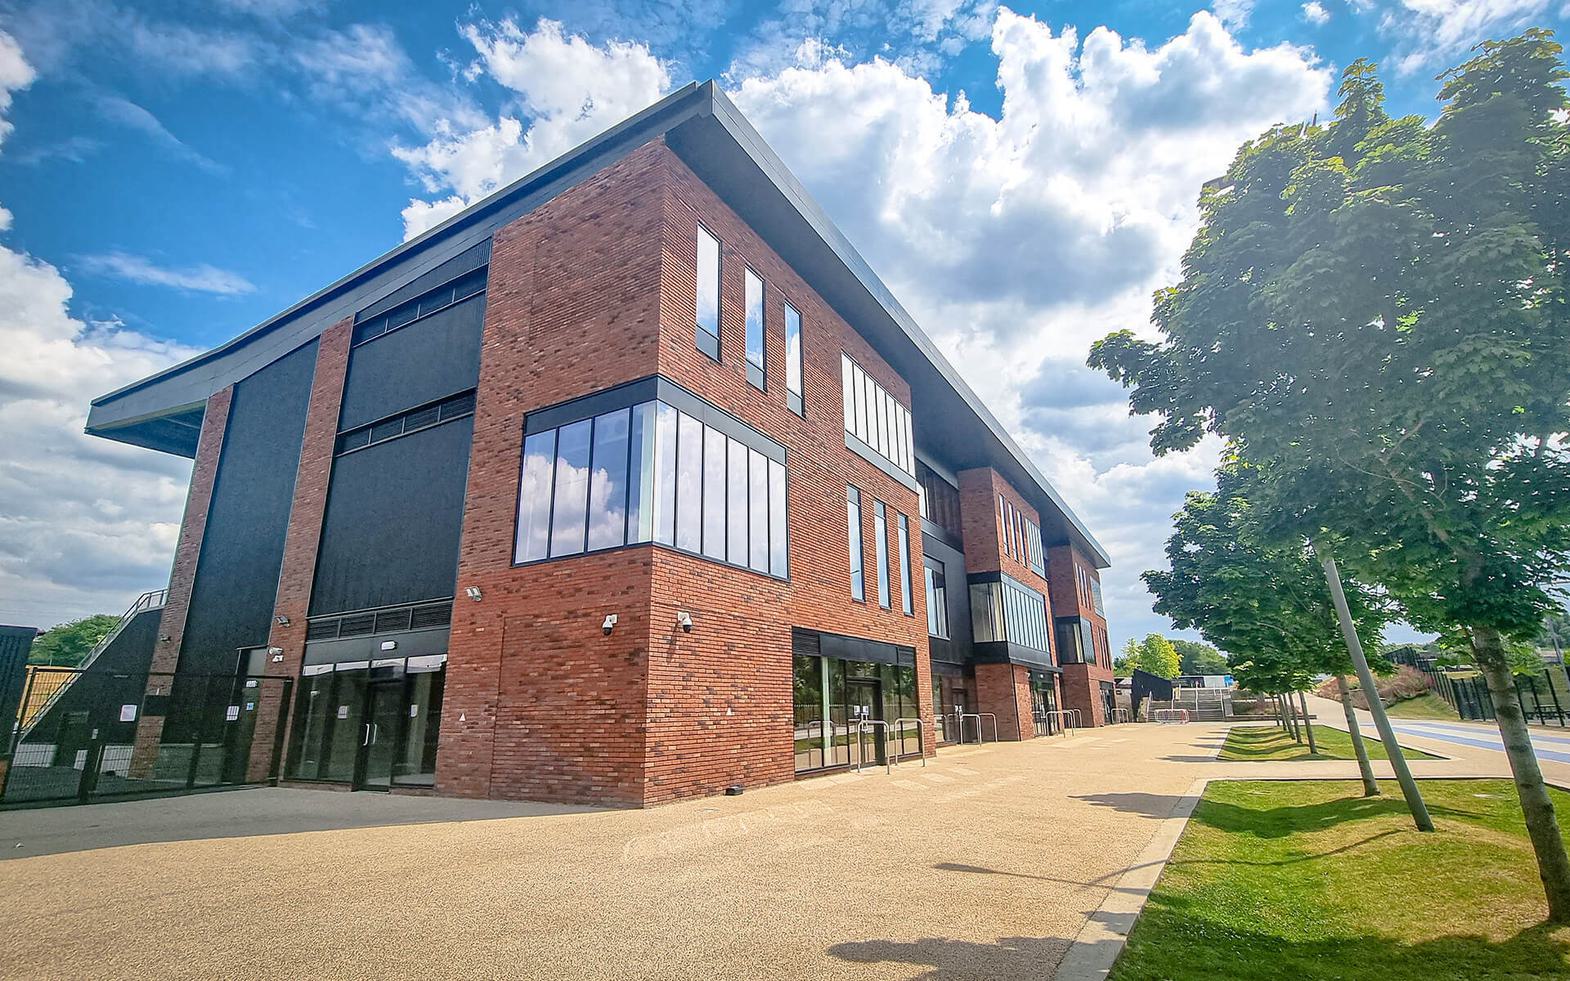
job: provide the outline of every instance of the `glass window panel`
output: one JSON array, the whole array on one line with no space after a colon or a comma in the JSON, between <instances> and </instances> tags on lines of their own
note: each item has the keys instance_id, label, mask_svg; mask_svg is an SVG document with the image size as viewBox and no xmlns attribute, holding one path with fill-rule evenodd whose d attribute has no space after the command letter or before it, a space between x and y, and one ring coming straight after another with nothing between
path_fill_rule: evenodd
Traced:
<instances>
[{"instance_id":1,"label":"glass window panel","mask_svg":"<svg viewBox=\"0 0 1570 981\"><path fill-rule=\"evenodd\" d=\"M592 550L620 546L625 542L629 427L629 410L622 409L596 417L594 429L593 464L589 501L588 548Z\"/></svg>"},{"instance_id":2,"label":"glass window panel","mask_svg":"<svg viewBox=\"0 0 1570 981\"><path fill-rule=\"evenodd\" d=\"M866 408L866 432L863 439L870 446L875 444L877 431L876 386L869 376L863 371L862 378Z\"/></svg>"},{"instance_id":3,"label":"glass window panel","mask_svg":"<svg viewBox=\"0 0 1570 981\"><path fill-rule=\"evenodd\" d=\"M861 510L860 493L856 487L847 487L847 500L849 562L852 598L859 601L865 601L865 591L863 561L863 549L861 533Z\"/></svg>"},{"instance_id":4,"label":"glass window panel","mask_svg":"<svg viewBox=\"0 0 1570 981\"><path fill-rule=\"evenodd\" d=\"M788 542L787 530L786 475L785 466L771 459L768 464L769 472L769 536L770 574L783 578L788 574L787 546Z\"/></svg>"},{"instance_id":5,"label":"glass window panel","mask_svg":"<svg viewBox=\"0 0 1570 981\"><path fill-rule=\"evenodd\" d=\"M700 226L698 232L697 265L696 278L697 282L696 323L698 329L717 339L720 335L719 322L720 298L720 242Z\"/></svg>"},{"instance_id":6,"label":"glass window panel","mask_svg":"<svg viewBox=\"0 0 1570 981\"><path fill-rule=\"evenodd\" d=\"M868 408L866 382L865 376L859 367L853 365L853 373L855 389L855 435L865 443L870 442L868 434Z\"/></svg>"},{"instance_id":7,"label":"glass window panel","mask_svg":"<svg viewBox=\"0 0 1570 981\"><path fill-rule=\"evenodd\" d=\"M656 403L655 470L654 541L664 544L674 544L676 517L675 511L677 474L677 409L662 403Z\"/></svg>"},{"instance_id":8,"label":"glass window panel","mask_svg":"<svg viewBox=\"0 0 1570 981\"><path fill-rule=\"evenodd\" d=\"M763 280L748 268L745 274L746 346L747 362L761 371L765 368L764 309L764 295Z\"/></svg>"},{"instance_id":9,"label":"glass window panel","mask_svg":"<svg viewBox=\"0 0 1570 981\"><path fill-rule=\"evenodd\" d=\"M737 440L729 439L727 506L728 537L727 560L733 564L746 566L748 558L748 448Z\"/></svg>"},{"instance_id":10,"label":"glass window panel","mask_svg":"<svg viewBox=\"0 0 1570 981\"><path fill-rule=\"evenodd\" d=\"M760 572L767 572L769 567L768 529L768 459L763 454L749 449L749 567Z\"/></svg>"},{"instance_id":11,"label":"glass window panel","mask_svg":"<svg viewBox=\"0 0 1570 981\"><path fill-rule=\"evenodd\" d=\"M680 412L677 452L676 527L676 546L696 553L701 550L702 523L702 480L703 426L699 419Z\"/></svg>"},{"instance_id":12,"label":"glass window panel","mask_svg":"<svg viewBox=\"0 0 1570 981\"><path fill-rule=\"evenodd\" d=\"M586 509L592 420L584 420L562 427L558 432L554 496L551 525L551 557L581 553L585 547Z\"/></svg>"},{"instance_id":13,"label":"glass window panel","mask_svg":"<svg viewBox=\"0 0 1570 981\"><path fill-rule=\"evenodd\" d=\"M822 708L823 702L822 658L809 656L798 656L793 659L794 667L794 729L796 771L803 771L824 766L824 746L826 739Z\"/></svg>"},{"instance_id":14,"label":"glass window panel","mask_svg":"<svg viewBox=\"0 0 1570 981\"><path fill-rule=\"evenodd\" d=\"M654 528L656 469L654 465L655 455L655 403L649 402L632 407L630 474L632 478L629 506L629 542L635 543L652 541Z\"/></svg>"},{"instance_id":15,"label":"glass window panel","mask_svg":"<svg viewBox=\"0 0 1570 981\"><path fill-rule=\"evenodd\" d=\"M855 432L855 420L854 373L850 359L842 354L842 395L844 426L846 432Z\"/></svg>"},{"instance_id":16,"label":"glass window panel","mask_svg":"<svg viewBox=\"0 0 1570 981\"><path fill-rule=\"evenodd\" d=\"M897 537L902 611L906 614L913 614L913 598L912 591L908 521L904 514L897 514Z\"/></svg>"},{"instance_id":17,"label":"glass window panel","mask_svg":"<svg viewBox=\"0 0 1570 981\"><path fill-rule=\"evenodd\" d=\"M546 558L548 554L548 536L556 431L552 430L528 436L524 444L524 456L521 483L515 561L529 561Z\"/></svg>"},{"instance_id":18,"label":"glass window panel","mask_svg":"<svg viewBox=\"0 0 1570 981\"><path fill-rule=\"evenodd\" d=\"M910 410L902 407L901 411L905 452L903 460L906 472L913 475L915 471L913 434L912 427L912 418Z\"/></svg>"},{"instance_id":19,"label":"glass window panel","mask_svg":"<svg viewBox=\"0 0 1570 981\"><path fill-rule=\"evenodd\" d=\"M878 601L880 606L886 608L890 606L889 562L887 522L885 505L880 501L874 502L875 561L878 580Z\"/></svg>"},{"instance_id":20,"label":"glass window panel","mask_svg":"<svg viewBox=\"0 0 1570 981\"><path fill-rule=\"evenodd\" d=\"M799 312L787 302L785 306L785 349L788 392L798 395L802 395L802 365L801 324Z\"/></svg>"},{"instance_id":21,"label":"glass window panel","mask_svg":"<svg viewBox=\"0 0 1570 981\"><path fill-rule=\"evenodd\" d=\"M726 451L727 437L719 431L705 426L704 433L703 525L703 551L706 556L724 561L726 554L725 542L726 528L725 516L726 500Z\"/></svg>"}]
</instances>

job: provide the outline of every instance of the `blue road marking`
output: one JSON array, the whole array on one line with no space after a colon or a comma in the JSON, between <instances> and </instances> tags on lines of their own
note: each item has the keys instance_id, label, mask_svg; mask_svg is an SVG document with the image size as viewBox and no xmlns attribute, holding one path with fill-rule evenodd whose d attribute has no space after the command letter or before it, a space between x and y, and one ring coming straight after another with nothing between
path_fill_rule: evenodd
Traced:
<instances>
[{"instance_id":1,"label":"blue road marking","mask_svg":"<svg viewBox=\"0 0 1570 981\"><path fill-rule=\"evenodd\" d=\"M1503 752L1502 742L1496 734L1490 737L1488 733L1478 732L1476 737L1467 737L1444 730L1430 730L1406 723L1392 723L1392 728L1398 733L1432 739L1445 742ZM1570 752L1557 751L1540 745L1534 737L1534 748L1539 758L1557 762L1570 763ZM1367 726L1365 732L1371 731L1373 726ZM1376 731L1373 738L1378 738Z\"/></svg>"}]
</instances>

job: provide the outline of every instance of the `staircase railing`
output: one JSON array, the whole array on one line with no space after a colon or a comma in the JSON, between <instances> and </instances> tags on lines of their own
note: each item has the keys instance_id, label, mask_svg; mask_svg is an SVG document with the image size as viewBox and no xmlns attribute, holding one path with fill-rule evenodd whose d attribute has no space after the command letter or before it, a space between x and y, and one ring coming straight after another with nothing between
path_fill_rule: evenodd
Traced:
<instances>
[{"instance_id":1,"label":"staircase railing","mask_svg":"<svg viewBox=\"0 0 1570 981\"><path fill-rule=\"evenodd\" d=\"M78 667L78 672L85 672L139 614L163 607L167 601L167 588L143 592L122 615L113 628L93 647ZM38 721L44 718L52 707L82 674L77 673L50 693L44 704L30 714L30 719L18 735L18 742L27 735Z\"/></svg>"}]
</instances>

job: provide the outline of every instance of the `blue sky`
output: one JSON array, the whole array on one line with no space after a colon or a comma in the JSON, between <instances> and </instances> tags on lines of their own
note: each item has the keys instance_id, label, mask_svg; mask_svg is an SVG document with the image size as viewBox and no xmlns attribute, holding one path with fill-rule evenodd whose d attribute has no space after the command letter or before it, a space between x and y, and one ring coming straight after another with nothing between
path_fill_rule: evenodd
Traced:
<instances>
[{"instance_id":1,"label":"blue sky","mask_svg":"<svg viewBox=\"0 0 1570 981\"><path fill-rule=\"evenodd\" d=\"M94 610L119 608L166 578L188 465L80 436L87 399L243 330L687 80L717 77L1113 551L1107 582L1114 643L1162 626L1136 576L1154 564L1183 491L1206 484L1215 447L1153 461L1118 389L1082 366L1088 342L1113 328L1145 326L1150 290L1171 280L1192 228L1197 184L1222 169L1238 143L1272 123L1329 112L1337 72L1360 55L1381 62L1393 112L1435 113L1435 75L1479 39L1565 22L1566 0L1354 0L996 4L990 0L800 0L736 5L710 0L593 0L569 4L373 3L344 0L226 0L130 4L121 0L0 1L0 344L16 355L0 371L0 427L16 436L0 466L0 621L46 624Z\"/></svg>"}]
</instances>

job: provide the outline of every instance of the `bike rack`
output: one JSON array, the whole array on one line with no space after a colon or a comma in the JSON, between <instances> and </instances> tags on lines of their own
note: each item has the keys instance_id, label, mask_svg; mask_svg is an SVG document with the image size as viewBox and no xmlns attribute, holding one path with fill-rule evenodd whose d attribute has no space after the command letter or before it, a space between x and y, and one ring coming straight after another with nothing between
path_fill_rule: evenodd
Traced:
<instances>
[{"instance_id":1,"label":"bike rack","mask_svg":"<svg viewBox=\"0 0 1570 981\"><path fill-rule=\"evenodd\" d=\"M1078 710L1066 709L1060 709L1051 711L1043 714L1048 718L1057 717L1061 718L1061 723L1060 727L1062 735L1067 738L1076 727L1071 720L1071 716Z\"/></svg>"},{"instance_id":2,"label":"bike rack","mask_svg":"<svg viewBox=\"0 0 1570 981\"><path fill-rule=\"evenodd\" d=\"M925 736L924 727L920 718L901 717L894 720L893 724L899 730L901 738L898 745L903 746L904 723L911 722L916 722L916 732L918 736L918 751L921 757L923 767L927 766L927 758L925 752ZM899 766L901 753L896 749L892 756L892 766Z\"/></svg>"},{"instance_id":3,"label":"bike rack","mask_svg":"<svg viewBox=\"0 0 1570 981\"><path fill-rule=\"evenodd\" d=\"M876 727L882 727L884 743L886 772L891 774L893 765L888 752L888 738L887 734L889 725L886 721L873 719L858 719L855 727L857 744L857 757L855 772L861 773L864 760L861 753L863 732L869 729L876 731Z\"/></svg>"},{"instance_id":4,"label":"bike rack","mask_svg":"<svg viewBox=\"0 0 1570 981\"><path fill-rule=\"evenodd\" d=\"M977 744L984 744L985 740L982 718L991 718L994 729L994 741L999 741L996 715L992 713L961 713L959 720L960 741L963 745L964 720L970 718L976 719L977 731Z\"/></svg>"}]
</instances>

